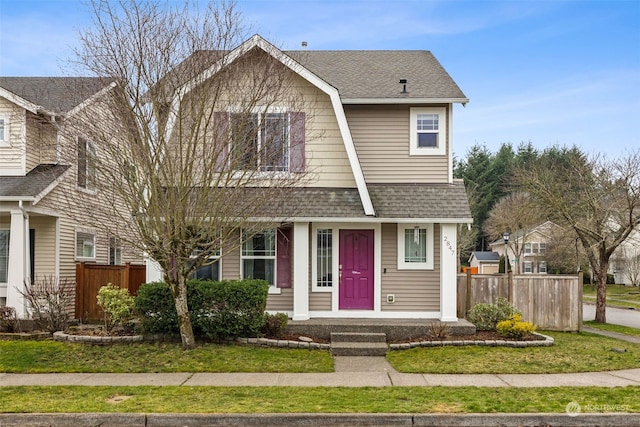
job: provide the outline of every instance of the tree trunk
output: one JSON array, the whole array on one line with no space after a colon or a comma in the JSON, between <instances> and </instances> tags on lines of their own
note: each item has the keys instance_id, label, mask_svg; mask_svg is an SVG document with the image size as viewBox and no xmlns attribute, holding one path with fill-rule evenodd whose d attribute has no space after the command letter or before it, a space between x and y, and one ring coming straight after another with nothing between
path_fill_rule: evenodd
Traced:
<instances>
[{"instance_id":1,"label":"tree trunk","mask_svg":"<svg viewBox=\"0 0 640 427\"><path fill-rule=\"evenodd\" d=\"M601 262L598 269L597 274L596 306L595 321L601 323L606 323L606 295L607 277L608 263L603 263Z\"/></svg>"},{"instance_id":2,"label":"tree trunk","mask_svg":"<svg viewBox=\"0 0 640 427\"><path fill-rule=\"evenodd\" d=\"M184 349L191 349L196 347L196 343L188 309L187 300L186 280L179 276L177 282L171 286L174 290L174 299L176 310L178 317L179 326L182 345Z\"/></svg>"}]
</instances>

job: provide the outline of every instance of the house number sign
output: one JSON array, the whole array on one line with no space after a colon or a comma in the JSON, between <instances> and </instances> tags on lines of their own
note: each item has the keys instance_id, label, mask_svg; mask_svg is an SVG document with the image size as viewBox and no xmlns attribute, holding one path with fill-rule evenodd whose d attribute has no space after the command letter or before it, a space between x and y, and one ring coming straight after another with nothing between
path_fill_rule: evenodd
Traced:
<instances>
[{"instance_id":1,"label":"house number sign","mask_svg":"<svg viewBox=\"0 0 640 427\"><path fill-rule=\"evenodd\" d=\"M455 256L456 251L455 250L451 242L448 238L448 236L444 236L443 239L444 242L446 246L449 250L451 254Z\"/></svg>"}]
</instances>

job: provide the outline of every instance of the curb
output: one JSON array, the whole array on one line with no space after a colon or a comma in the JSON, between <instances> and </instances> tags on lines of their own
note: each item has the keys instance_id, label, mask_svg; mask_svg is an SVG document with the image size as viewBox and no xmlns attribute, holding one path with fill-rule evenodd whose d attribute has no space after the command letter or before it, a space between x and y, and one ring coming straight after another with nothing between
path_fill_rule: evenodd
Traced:
<instances>
[{"instance_id":1,"label":"curb","mask_svg":"<svg viewBox=\"0 0 640 427\"><path fill-rule=\"evenodd\" d=\"M571 427L591 427L609 425L628 427L640 425L640 414L631 413L583 414L530 413L516 414L335 414L311 414L307 413L297 414L187 414L99 413L57 414L31 413L33 414L0 414L0 426L7 427L21 426L30 427L49 425L72 427L91 425L129 427L157 427L180 426L202 427L207 426L308 426L410 426L433 427L437 426L460 427L482 427L486 426L523 427L527 426L536 427L548 426Z\"/></svg>"}]
</instances>

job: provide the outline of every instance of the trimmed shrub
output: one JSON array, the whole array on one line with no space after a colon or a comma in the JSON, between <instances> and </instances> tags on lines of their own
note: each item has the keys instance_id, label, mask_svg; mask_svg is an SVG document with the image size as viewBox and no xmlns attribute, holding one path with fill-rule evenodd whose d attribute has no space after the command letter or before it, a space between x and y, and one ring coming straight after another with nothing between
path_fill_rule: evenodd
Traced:
<instances>
[{"instance_id":1,"label":"trimmed shrub","mask_svg":"<svg viewBox=\"0 0 640 427\"><path fill-rule=\"evenodd\" d=\"M266 337L276 339L281 339L285 334L288 323L288 315L285 313L277 313L275 314L265 313L264 320L264 324L262 330L262 332Z\"/></svg>"},{"instance_id":2,"label":"trimmed shrub","mask_svg":"<svg viewBox=\"0 0 640 427\"><path fill-rule=\"evenodd\" d=\"M497 324L497 331L504 337L514 339L521 339L534 332L537 328L533 323L522 321L522 316L519 314L515 314L508 319L502 321Z\"/></svg>"},{"instance_id":3,"label":"trimmed shrub","mask_svg":"<svg viewBox=\"0 0 640 427\"><path fill-rule=\"evenodd\" d=\"M478 330L496 330L498 322L509 319L516 314L521 314L516 308L511 305L507 299L501 297L497 299L495 304L491 304L483 303L475 305L467 314L467 320L474 324Z\"/></svg>"},{"instance_id":4,"label":"trimmed shrub","mask_svg":"<svg viewBox=\"0 0 640 427\"><path fill-rule=\"evenodd\" d=\"M116 325L128 327L132 317L133 313L134 298L129 293L128 289L121 288L108 282L108 284L101 287L98 292L97 298L97 302L104 312L104 323L105 329L109 335Z\"/></svg>"},{"instance_id":5,"label":"trimmed shrub","mask_svg":"<svg viewBox=\"0 0 640 427\"><path fill-rule=\"evenodd\" d=\"M193 330L196 336L216 340L246 336L255 336L260 332L264 322L264 314L269 286L266 281L247 279L243 280L212 282L214 281L190 280L187 284L187 297ZM165 333L172 334L180 332L173 299L168 284L160 282L141 285L135 303L136 313L141 316L142 333Z\"/></svg>"}]
</instances>

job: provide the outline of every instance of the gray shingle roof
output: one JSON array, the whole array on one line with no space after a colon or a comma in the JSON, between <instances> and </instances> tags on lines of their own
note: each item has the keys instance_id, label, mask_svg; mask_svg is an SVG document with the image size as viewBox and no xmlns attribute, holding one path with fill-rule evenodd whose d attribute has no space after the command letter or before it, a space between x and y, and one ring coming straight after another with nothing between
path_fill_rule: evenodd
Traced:
<instances>
[{"instance_id":1,"label":"gray shingle roof","mask_svg":"<svg viewBox=\"0 0 640 427\"><path fill-rule=\"evenodd\" d=\"M319 51L288 51L284 52L326 82L337 88L342 99L393 98L400 100L405 99L466 99L465 95L447 72L430 51L406 50ZM400 79L407 79L407 94L401 93L404 86L399 83Z\"/></svg>"},{"instance_id":2,"label":"gray shingle roof","mask_svg":"<svg viewBox=\"0 0 640 427\"><path fill-rule=\"evenodd\" d=\"M14 94L42 108L48 112L55 113L63 113L68 112L85 100L98 92L108 84L103 78L77 77L0 77L0 86Z\"/></svg>"},{"instance_id":3,"label":"gray shingle roof","mask_svg":"<svg viewBox=\"0 0 640 427\"><path fill-rule=\"evenodd\" d=\"M453 184L373 184L368 187L377 218L402 219L440 219L445 220L472 219L463 182L457 182ZM353 188L327 188L305 187L282 191L247 187L243 203L238 201L238 205L244 203L251 205L250 199L258 200L261 205L261 213L265 217L278 217L291 219L300 218L366 218L357 189ZM265 197L265 191L273 191L271 195ZM264 205L264 199L270 199L268 203Z\"/></svg>"},{"instance_id":4,"label":"gray shingle roof","mask_svg":"<svg viewBox=\"0 0 640 427\"><path fill-rule=\"evenodd\" d=\"M497 252L489 251L475 251L471 254L479 261L483 261L487 262L490 261L499 262L500 258L500 256Z\"/></svg>"},{"instance_id":5,"label":"gray shingle roof","mask_svg":"<svg viewBox=\"0 0 640 427\"><path fill-rule=\"evenodd\" d=\"M31 198L39 195L66 171L71 166L63 165L41 164L34 168L25 176L0 176L0 198L7 199Z\"/></svg>"}]
</instances>

